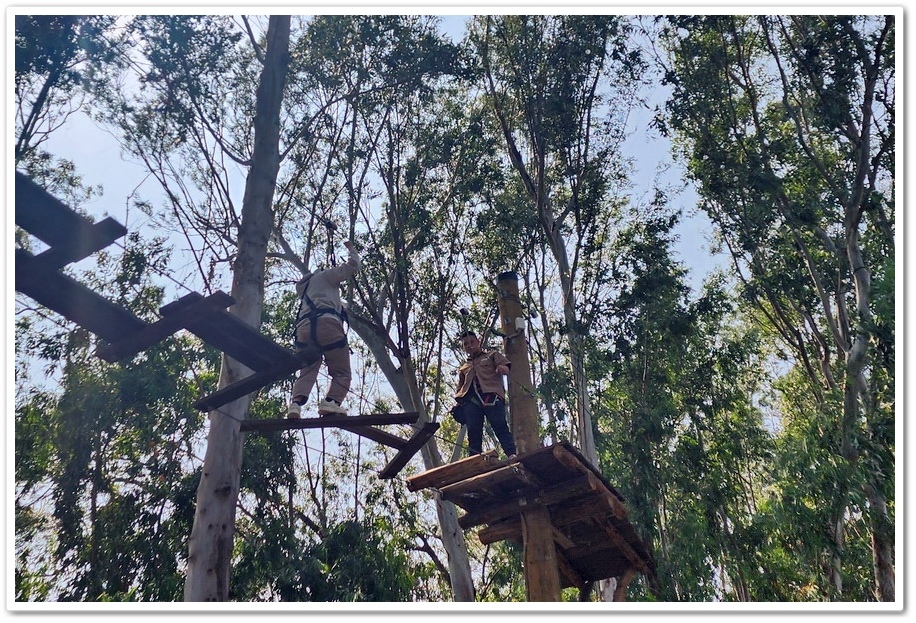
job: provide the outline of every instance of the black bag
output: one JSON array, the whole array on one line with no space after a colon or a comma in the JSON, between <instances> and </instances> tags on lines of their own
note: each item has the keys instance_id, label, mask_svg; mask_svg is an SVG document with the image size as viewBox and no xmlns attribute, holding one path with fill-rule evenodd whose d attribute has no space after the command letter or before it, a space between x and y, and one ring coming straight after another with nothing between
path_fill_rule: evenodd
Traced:
<instances>
[{"instance_id":1,"label":"black bag","mask_svg":"<svg viewBox=\"0 0 916 623\"><path fill-rule=\"evenodd\" d=\"M457 422L462 425L466 424L466 418L463 407L463 403L458 403L451 408L450 414L453 418Z\"/></svg>"}]
</instances>

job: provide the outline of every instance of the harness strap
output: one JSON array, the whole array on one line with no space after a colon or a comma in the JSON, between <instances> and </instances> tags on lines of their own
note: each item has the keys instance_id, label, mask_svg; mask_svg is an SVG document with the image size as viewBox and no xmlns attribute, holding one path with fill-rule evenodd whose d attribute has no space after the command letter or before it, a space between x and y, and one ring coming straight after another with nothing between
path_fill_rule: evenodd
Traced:
<instances>
[{"instance_id":1,"label":"harness strap","mask_svg":"<svg viewBox=\"0 0 916 623\"><path fill-rule=\"evenodd\" d=\"M320 352L324 352L341 348L346 347L348 344L346 337L326 345L320 345L317 336L317 318L323 315L333 315L339 318L342 323L348 323L347 315L345 310L338 311L331 307L317 307L307 294L308 284L307 284L301 298L296 322L293 333L293 342L296 347L303 348L310 345L299 341L298 336L298 329L305 321L310 321L310 336L312 344L318 347ZM302 302L306 302L309 308L307 314L303 315Z\"/></svg>"}]
</instances>

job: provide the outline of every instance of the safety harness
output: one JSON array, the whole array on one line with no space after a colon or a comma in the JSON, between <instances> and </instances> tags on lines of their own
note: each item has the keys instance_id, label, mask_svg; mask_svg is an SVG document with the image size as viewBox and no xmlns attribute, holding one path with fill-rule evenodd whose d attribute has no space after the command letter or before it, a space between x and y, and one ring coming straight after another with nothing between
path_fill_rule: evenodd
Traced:
<instances>
[{"instance_id":1,"label":"safety harness","mask_svg":"<svg viewBox=\"0 0 916 623\"><path fill-rule=\"evenodd\" d=\"M311 280L312 275L308 275L306 278L297 313L295 325L293 331L293 342L296 348L304 348L310 345L298 340L298 329L306 321L310 322L310 335L311 343L318 347L320 352L328 351L348 346L346 337L326 345L320 345L317 336L317 317L324 315L333 315L339 318L342 323L349 323L346 311L343 307L339 313L334 307L318 307L307 293Z\"/></svg>"}]
</instances>

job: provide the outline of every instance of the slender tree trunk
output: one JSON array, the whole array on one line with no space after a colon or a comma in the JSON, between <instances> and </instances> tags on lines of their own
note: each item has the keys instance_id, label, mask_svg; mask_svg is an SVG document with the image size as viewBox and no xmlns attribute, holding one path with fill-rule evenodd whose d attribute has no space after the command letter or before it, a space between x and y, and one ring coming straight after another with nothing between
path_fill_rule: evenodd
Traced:
<instances>
[{"instance_id":1,"label":"slender tree trunk","mask_svg":"<svg viewBox=\"0 0 916 623\"><path fill-rule=\"evenodd\" d=\"M890 602L895 601L895 571L894 526L889 517L886 501L877 488L870 484L865 487L870 506L869 513L872 535L872 545L874 565L874 571L877 588L876 598L881 601Z\"/></svg>"},{"instance_id":2,"label":"slender tree trunk","mask_svg":"<svg viewBox=\"0 0 916 623\"><path fill-rule=\"evenodd\" d=\"M429 421L422 400L417 399L421 395L417 380L409 361L401 361L401 366L397 367L392 363L386 342L376 331L372 325L354 314L350 314L351 325L363 341L370 349L403 408L421 413L420 422ZM463 531L458 524L458 511L454 503L443 500L436 494L436 510L442 535L442 539L448 558L449 577L455 602L472 602L476 599L466 542ZM445 464L433 439L421 449L425 469L431 469Z\"/></svg>"},{"instance_id":3,"label":"slender tree trunk","mask_svg":"<svg viewBox=\"0 0 916 623\"><path fill-rule=\"evenodd\" d=\"M251 326L259 326L264 297L265 260L268 240L273 224L273 196L279 169L279 119L287 71L291 16L271 16L268 25L266 54L258 88L254 124L254 145L251 165L246 183L238 241L238 254L234 265L232 295L237 302L229 311ZM246 396L209 413L210 426L207 449L198 490L194 522L189 543L188 568L184 597L185 601L226 601L229 597L229 581L242 457L242 439L239 429L241 420L246 419L250 398ZM219 384L220 389L250 374L250 370L224 355Z\"/></svg>"}]
</instances>

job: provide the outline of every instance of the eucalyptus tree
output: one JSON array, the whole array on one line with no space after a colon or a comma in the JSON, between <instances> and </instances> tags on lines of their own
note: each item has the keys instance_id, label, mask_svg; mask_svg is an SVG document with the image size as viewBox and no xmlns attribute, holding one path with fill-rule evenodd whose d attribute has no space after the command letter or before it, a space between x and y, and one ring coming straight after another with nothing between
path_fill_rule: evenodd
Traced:
<instances>
[{"instance_id":1,"label":"eucalyptus tree","mask_svg":"<svg viewBox=\"0 0 916 623\"><path fill-rule=\"evenodd\" d=\"M136 16L127 27L138 46L125 60L132 72L120 83L125 91L97 92L99 100L109 99L108 118L119 126L126 149L142 160L160 183L177 224L193 248L199 245L211 248L210 264L202 255L196 257L200 274L210 284L218 262L231 263L232 281L230 293L236 301L230 312L249 325L259 327L264 298L267 246L274 223L274 191L280 166L280 119L289 58L290 16L270 17L262 39L252 39L247 49L240 45L243 34L230 17L164 16ZM194 526L190 537L185 600L224 600L228 597L230 566L242 455L240 423L246 416L251 397L246 396L210 413L209 435L199 488ZM223 357L218 387L225 387L251 372L233 359ZM228 160L241 170L245 188L239 206L234 199Z\"/></svg>"},{"instance_id":2,"label":"eucalyptus tree","mask_svg":"<svg viewBox=\"0 0 916 623\"><path fill-rule=\"evenodd\" d=\"M488 108L523 193L525 208L546 242L554 263L551 274L562 301L562 328L571 375L576 391L576 433L578 444L588 459L597 464L587 373L587 336L595 311L590 302L605 300L610 289L606 281L608 262L603 243L612 237L616 197L626 183L624 161L620 149L626 111L634 105L634 94L643 64L631 45L627 19L619 16L535 16L477 16L469 36L480 58Z\"/></svg>"},{"instance_id":3,"label":"eucalyptus tree","mask_svg":"<svg viewBox=\"0 0 916 623\"><path fill-rule=\"evenodd\" d=\"M761 321L774 330L808 379L819 410L832 420L839 435L825 438L838 465L833 486L820 502L832 509L824 529L833 539L825 554L834 561L828 576L833 598L843 597L844 545L850 516L866 515L873 543L874 594L877 600L894 601L893 439L894 293L895 82L896 26L894 16L683 16L669 18L663 39L671 58L666 76L673 88L666 121L688 164L690 175L698 183L702 209L709 215L731 257L745 297L756 305Z\"/></svg>"},{"instance_id":4,"label":"eucalyptus tree","mask_svg":"<svg viewBox=\"0 0 916 623\"><path fill-rule=\"evenodd\" d=\"M273 196L280 164L280 114L287 73L290 27L290 16L270 16L255 103L252 144L238 231L238 250L233 266L233 281L230 293L236 301L231 312L252 326L259 326L264 298L265 266L268 242L273 226ZM185 599L192 601L224 599L228 596L229 574L242 455L242 439L238 424L246 415L250 398L244 397L210 414L210 430L197 502L194 526L189 545L188 573L185 585ZM228 386L251 373L244 366L223 355L219 387Z\"/></svg>"},{"instance_id":5,"label":"eucalyptus tree","mask_svg":"<svg viewBox=\"0 0 916 623\"><path fill-rule=\"evenodd\" d=\"M404 16L321 16L314 20L296 53L316 78L315 92L324 93L326 101L339 101L335 124L325 136L328 167L335 175L309 187L308 205L320 205L345 218L350 233L360 230L365 253L348 308L351 324L373 356L403 409L419 412L422 423L441 414L443 354L447 322L455 317L457 258L460 252L462 208L482 180L477 168L481 144L473 125L480 120L467 119L460 105L460 87L452 84L463 72L458 50L437 32L435 18ZM474 600L474 588L465 544L454 505L437 498L436 505L447 561L447 574L456 601ZM438 447L432 441L421 450L426 467L442 465Z\"/></svg>"},{"instance_id":6,"label":"eucalyptus tree","mask_svg":"<svg viewBox=\"0 0 916 623\"><path fill-rule=\"evenodd\" d=\"M270 148L270 158L255 158L249 143L251 120L258 115L251 87L261 56L257 42L244 46L235 24L227 18L144 18L136 22L136 31L144 45L145 64L138 64L142 96L112 107L115 116L123 115L123 131L131 152L141 157L165 189L173 212L171 219L196 249L199 274L209 283L220 265L239 254L234 269L240 270L246 202L239 215L232 193L232 165L243 169L279 157L280 169L268 171L267 179L277 179L270 247L264 258L274 278L295 280L297 272L333 258L334 234L343 218L347 237L369 241L368 229L378 226L374 195L397 169L397 162L385 163L382 142L400 159L406 152L397 135L422 109L415 107L431 95L426 82L453 70L455 51L434 36L431 18L357 16L314 18L288 53L290 75L281 112L272 122L279 131L279 142ZM379 248L389 248L400 254L394 274L378 273L382 282L365 282L360 299L369 300L381 291L380 303L361 325L361 313L354 305L353 324L361 333L375 354L403 406L425 412L419 381L397 370L414 370L409 350L411 277L405 273L415 248L404 246L404 235L430 231L429 222L400 223L417 203L413 201L390 204L386 216L395 220L386 230L392 241L380 240ZM456 599L473 598L468 564L461 564L461 537L454 513L448 530L452 583L460 586ZM203 597L225 598L229 539L220 539L211 550L223 552L218 589ZM397 319L398 344L393 351L397 364L391 364L385 316ZM374 259L369 252L366 273L371 275ZM229 474L228 489L232 498L234 475ZM429 247L429 240L419 236L420 248ZM391 199L400 192L389 184ZM227 509L222 526L228 527L228 504ZM439 287L448 286L448 279L440 279Z\"/></svg>"},{"instance_id":7,"label":"eucalyptus tree","mask_svg":"<svg viewBox=\"0 0 916 623\"><path fill-rule=\"evenodd\" d=\"M759 531L759 508L766 502L773 444L758 405L768 376L760 332L742 321L737 301L729 294L723 276L712 276L695 297L687 286L684 267L675 260L672 250L679 216L657 206L632 217L612 247L617 259L611 272L620 289L592 333L602 354L595 358L594 375L603 382L593 396L602 432L598 447L607 470L617 475L619 487L628 501L631 521L653 554L658 571L635 589L664 601L748 600L756 597L754 580L766 556L759 554L769 534Z\"/></svg>"}]
</instances>

